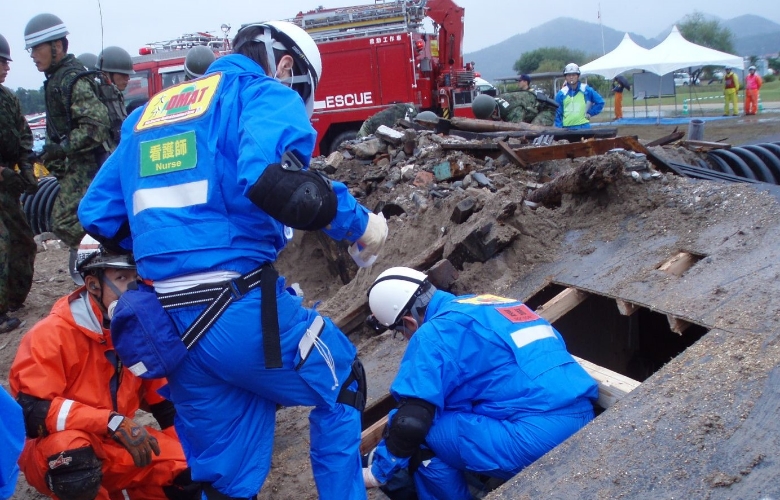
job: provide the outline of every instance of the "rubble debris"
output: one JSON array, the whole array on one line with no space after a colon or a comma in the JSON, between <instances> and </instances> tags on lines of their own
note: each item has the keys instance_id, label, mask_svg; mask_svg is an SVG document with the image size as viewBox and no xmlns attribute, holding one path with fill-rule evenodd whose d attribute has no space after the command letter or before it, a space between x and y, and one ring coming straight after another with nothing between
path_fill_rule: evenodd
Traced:
<instances>
[{"instance_id":1,"label":"rubble debris","mask_svg":"<svg viewBox=\"0 0 780 500\"><path fill-rule=\"evenodd\" d=\"M555 205L559 204L564 193L581 193L592 190L600 189L616 180L624 170L625 158L620 155L607 155L601 158L590 158L574 169L561 175L528 195L527 200L533 203L548 205Z\"/></svg>"},{"instance_id":2,"label":"rubble debris","mask_svg":"<svg viewBox=\"0 0 780 500\"><path fill-rule=\"evenodd\" d=\"M693 151L700 152L706 152L710 151L714 149L729 149L732 147L731 144L721 142L717 142L698 140L684 140L686 141L681 141L681 145Z\"/></svg>"},{"instance_id":3,"label":"rubble debris","mask_svg":"<svg viewBox=\"0 0 780 500\"><path fill-rule=\"evenodd\" d=\"M477 200L472 197L468 197L457 204L450 218L450 220L456 224L460 224L468 220L468 219L477 209Z\"/></svg>"}]
</instances>

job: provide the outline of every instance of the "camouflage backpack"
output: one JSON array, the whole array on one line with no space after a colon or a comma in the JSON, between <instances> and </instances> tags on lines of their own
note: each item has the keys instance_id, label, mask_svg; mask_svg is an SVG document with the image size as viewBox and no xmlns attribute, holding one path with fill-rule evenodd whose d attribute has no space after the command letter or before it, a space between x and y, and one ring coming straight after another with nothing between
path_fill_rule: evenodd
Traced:
<instances>
[{"instance_id":1,"label":"camouflage backpack","mask_svg":"<svg viewBox=\"0 0 780 500\"><path fill-rule=\"evenodd\" d=\"M127 117L127 113L124 103L124 99L121 93L104 72L94 70L82 72L76 75L70 83L67 90L66 97L66 103L68 130L72 129L71 100L73 88L76 82L81 78L86 78L93 86L95 93L98 98L107 108L110 125L110 135L114 147L119 144L122 124Z\"/></svg>"}]
</instances>

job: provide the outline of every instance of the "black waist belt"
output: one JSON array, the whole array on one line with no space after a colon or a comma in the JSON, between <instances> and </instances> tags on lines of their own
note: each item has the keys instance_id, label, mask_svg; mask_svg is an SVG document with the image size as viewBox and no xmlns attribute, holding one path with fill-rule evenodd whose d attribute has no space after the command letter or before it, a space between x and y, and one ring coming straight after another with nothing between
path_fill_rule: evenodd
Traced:
<instances>
[{"instance_id":1,"label":"black waist belt","mask_svg":"<svg viewBox=\"0 0 780 500\"><path fill-rule=\"evenodd\" d=\"M271 264L265 264L235 279L226 282L202 285L181 291L158 295L158 299L165 310L203 304L209 304L182 335L181 339L189 351L233 302L239 300L254 288L261 287L261 320L266 368L282 368L281 350L276 301L276 283L279 275Z\"/></svg>"}]
</instances>

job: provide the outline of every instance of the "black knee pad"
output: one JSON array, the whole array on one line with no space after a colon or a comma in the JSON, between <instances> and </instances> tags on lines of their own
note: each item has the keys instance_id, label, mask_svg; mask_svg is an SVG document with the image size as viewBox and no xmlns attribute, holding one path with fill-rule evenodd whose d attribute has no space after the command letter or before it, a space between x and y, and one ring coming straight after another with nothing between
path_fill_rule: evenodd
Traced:
<instances>
[{"instance_id":1,"label":"black knee pad","mask_svg":"<svg viewBox=\"0 0 780 500\"><path fill-rule=\"evenodd\" d=\"M193 481L191 475L191 468L188 467L178 474L171 485L165 486L162 489L167 498L171 500L200 500L202 496L203 487L202 483Z\"/></svg>"},{"instance_id":2,"label":"black knee pad","mask_svg":"<svg viewBox=\"0 0 780 500\"><path fill-rule=\"evenodd\" d=\"M64 451L46 458L48 470L45 477L50 490L62 500L93 500L97 495L100 489L103 477L102 468L102 462L95 454L93 448L87 447Z\"/></svg>"}]
</instances>

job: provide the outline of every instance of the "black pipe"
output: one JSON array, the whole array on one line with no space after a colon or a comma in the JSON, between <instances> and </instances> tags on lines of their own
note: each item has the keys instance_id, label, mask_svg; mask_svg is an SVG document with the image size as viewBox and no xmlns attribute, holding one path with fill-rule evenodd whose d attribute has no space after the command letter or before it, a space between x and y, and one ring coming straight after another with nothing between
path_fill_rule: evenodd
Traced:
<instances>
[{"instance_id":1,"label":"black pipe","mask_svg":"<svg viewBox=\"0 0 780 500\"><path fill-rule=\"evenodd\" d=\"M768 149L764 147L765 146L760 144L758 145L750 145L742 146L742 148L750 151L761 157L768 169L773 173L774 183L780 185L780 158L774 154Z\"/></svg>"},{"instance_id":2,"label":"black pipe","mask_svg":"<svg viewBox=\"0 0 780 500\"><path fill-rule=\"evenodd\" d=\"M725 160L731 166L735 173L737 175L751 179L758 180L756 176L743 160L737 155L725 149L714 149L708 154L719 156Z\"/></svg>"},{"instance_id":3,"label":"black pipe","mask_svg":"<svg viewBox=\"0 0 780 500\"><path fill-rule=\"evenodd\" d=\"M51 231L51 218L52 208L55 201L60 191L61 187L58 183L48 198L45 209L45 222L43 226L46 231Z\"/></svg>"},{"instance_id":4,"label":"black pipe","mask_svg":"<svg viewBox=\"0 0 780 500\"><path fill-rule=\"evenodd\" d=\"M46 184L43 188L39 189L39 200L35 206L34 217L40 233L50 231L46 224L46 216L47 214L46 209L48 202L52 197L52 193L59 188L58 182L54 179Z\"/></svg>"},{"instance_id":5,"label":"black pipe","mask_svg":"<svg viewBox=\"0 0 780 500\"><path fill-rule=\"evenodd\" d=\"M725 159L715 155L708 154L708 159L714 163L715 169L717 171L732 175L736 175L734 171L728 164Z\"/></svg>"},{"instance_id":6,"label":"black pipe","mask_svg":"<svg viewBox=\"0 0 780 500\"><path fill-rule=\"evenodd\" d=\"M730 151L743 159L748 166L758 179L758 180L772 184L774 184L774 177L770 170L766 166L763 160L753 152L741 147L733 147Z\"/></svg>"}]
</instances>

